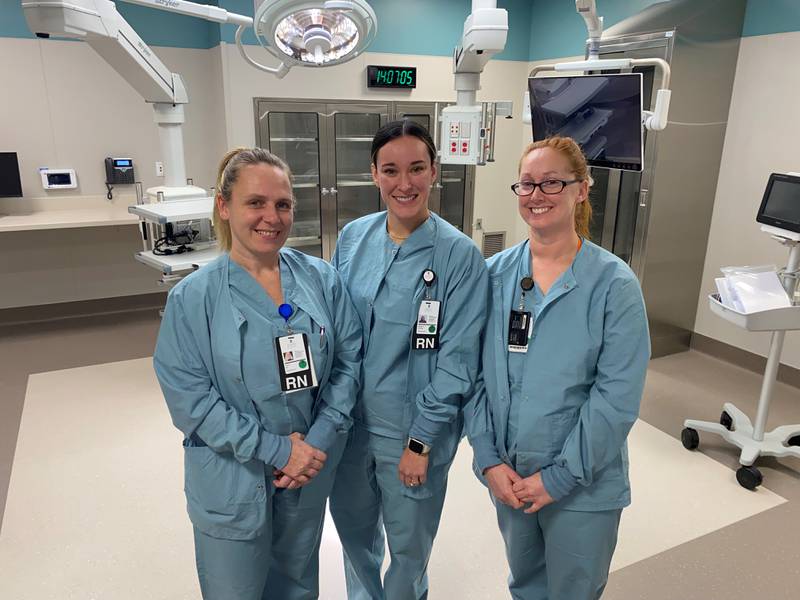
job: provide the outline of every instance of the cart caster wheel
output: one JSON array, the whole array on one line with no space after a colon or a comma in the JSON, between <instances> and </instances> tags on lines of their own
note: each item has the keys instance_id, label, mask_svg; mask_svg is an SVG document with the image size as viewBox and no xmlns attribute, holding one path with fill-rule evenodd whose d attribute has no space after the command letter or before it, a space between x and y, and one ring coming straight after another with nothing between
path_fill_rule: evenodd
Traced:
<instances>
[{"instance_id":1,"label":"cart caster wheel","mask_svg":"<svg viewBox=\"0 0 800 600\"><path fill-rule=\"evenodd\" d=\"M800 446L800 435L797 435L792 437L787 441L787 445L790 446Z\"/></svg>"},{"instance_id":2,"label":"cart caster wheel","mask_svg":"<svg viewBox=\"0 0 800 600\"><path fill-rule=\"evenodd\" d=\"M749 490L755 490L762 483L763 479L762 475L756 467L752 466L741 466L736 473L736 477L739 484L743 487Z\"/></svg>"},{"instance_id":3,"label":"cart caster wheel","mask_svg":"<svg viewBox=\"0 0 800 600\"><path fill-rule=\"evenodd\" d=\"M733 420L731 416L725 411L723 411L720 416L719 423L729 431L733 431Z\"/></svg>"},{"instance_id":4,"label":"cart caster wheel","mask_svg":"<svg viewBox=\"0 0 800 600\"><path fill-rule=\"evenodd\" d=\"M699 436L698 432L694 429L690 428L684 428L681 433L681 440L684 447L688 450L695 450L699 445Z\"/></svg>"}]
</instances>

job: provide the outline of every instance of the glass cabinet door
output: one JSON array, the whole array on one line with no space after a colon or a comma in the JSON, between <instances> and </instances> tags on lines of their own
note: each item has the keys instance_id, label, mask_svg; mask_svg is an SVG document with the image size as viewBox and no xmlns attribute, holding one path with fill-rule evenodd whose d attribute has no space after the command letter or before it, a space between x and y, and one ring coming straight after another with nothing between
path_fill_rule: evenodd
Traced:
<instances>
[{"instance_id":1,"label":"glass cabinet door","mask_svg":"<svg viewBox=\"0 0 800 600\"><path fill-rule=\"evenodd\" d=\"M335 183L332 192L335 198L336 216L336 234L348 223L358 218L382 210L379 192L373 181L371 173L371 147L373 136L382 124L386 123L387 111L374 106L365 106L349 105L344 111L341 107L331 107L334 145Z\"/></svg>"},{"instance_id":2,"label":"glass cabinet door","mask_svg":"<svg viewBox=\"0 0 800 600\"><path fill-rule=\"evenodd\" d=\"M271 104L261 117L261 136L259 143L287 162L293 174L293 190L296 201L293 230L286 245L318 257L323 257L322 226L320 210L320 185L323 168L321 164L320 131L319 112L298 112L289 107L278 104Z\"/></svg>"},{"instance_id":3,"label":"glass cabinet door","mask_svg":"<svg viewBox=\"0 0 800 600\"><path fill-rule=\"evenodd\" d=\"M440 165L441 179L440 209L439 213L441 217L460 230L464 231L465 205L467 178L467 166L454 164Z\"/></svg>"}]
</instances>

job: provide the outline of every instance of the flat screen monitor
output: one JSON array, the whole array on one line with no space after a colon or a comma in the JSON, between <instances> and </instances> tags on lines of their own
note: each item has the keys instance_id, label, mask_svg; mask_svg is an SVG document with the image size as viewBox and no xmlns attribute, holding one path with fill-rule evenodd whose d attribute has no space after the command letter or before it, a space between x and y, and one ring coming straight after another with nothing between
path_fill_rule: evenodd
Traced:
<instances>
[{"instance_id":1,"label":"flat screen monitor","mask_svg":"<svg viewBox=\"0 0 800 600\"><path fill-rule=\"evenodd\" d=\"M17 154L13 152L0 152L0 197L22 197L22 189Z\"/></svg>"},{"instance_id":2,"label":"flat screen monitor","mask_svg":"<svg viewBox=\"0 0 800 600\"><path fill-rule=\"evenodd\" d=\"M573 138L582 149L590 166L635 171L641 171L643 162L642 101L642 75L638 73L620 74L529 78L533 139L537 141L556 135Z\"/></svg>"},{"instance_id":3,"label":"flat screen monitor","mask_svg":"<svg viewBox=\"0 0 800 600\"><path fill-rule=\"evenodd\" d=\"M763 198L756 218L757 222L800 234L800 177L792 175L773 173L769 178Z\"/></svg>"}]
</instances>

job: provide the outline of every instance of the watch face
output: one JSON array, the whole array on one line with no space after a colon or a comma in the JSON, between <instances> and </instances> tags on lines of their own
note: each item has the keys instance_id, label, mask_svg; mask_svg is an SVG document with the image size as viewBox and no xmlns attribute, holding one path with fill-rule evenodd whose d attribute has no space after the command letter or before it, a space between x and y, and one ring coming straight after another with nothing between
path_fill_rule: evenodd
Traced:
<instances>
[{"instance_id":1,"label":"watch face","mask_svg":"<svg viewBox=\"0 0 800 600\"><path fill-rule=\"evenodd\" d=\"M424 451L424 445L419 441L414 439L410 439L408 443L408 448L413 452L421 455Z\"/></svg>"}]
</instances>

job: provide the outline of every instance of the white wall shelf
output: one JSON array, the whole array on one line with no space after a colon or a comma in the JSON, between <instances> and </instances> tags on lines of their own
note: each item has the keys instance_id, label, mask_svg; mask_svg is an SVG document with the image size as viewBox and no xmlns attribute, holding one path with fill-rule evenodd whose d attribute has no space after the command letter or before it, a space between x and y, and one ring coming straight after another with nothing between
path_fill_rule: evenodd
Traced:
<instances>
[{"instance_id":1,"label":"white wall shelf","mask_svg":"<svg viewBox=\"0 0 800 600\"><path fill-rule=\"evenodd\" d=\"M0 214L0 232L44 230L123 225L136 225L139 221L137 217L128 213L127 207L108 206L101 208L67 209L59 210L36 211L26 214Z\"/></svg>"}]
</instances>

